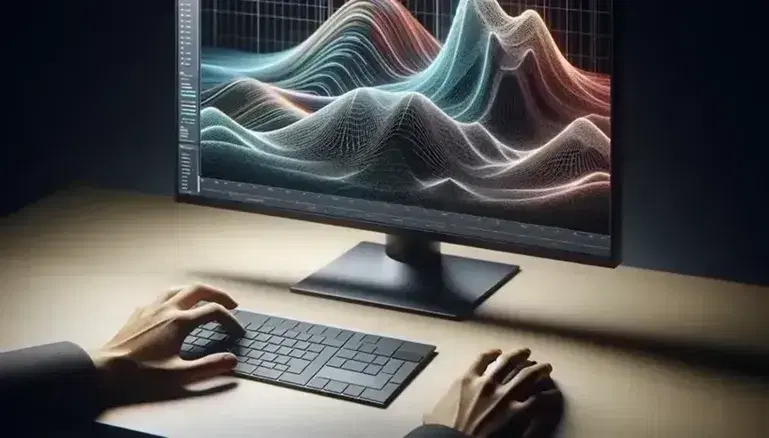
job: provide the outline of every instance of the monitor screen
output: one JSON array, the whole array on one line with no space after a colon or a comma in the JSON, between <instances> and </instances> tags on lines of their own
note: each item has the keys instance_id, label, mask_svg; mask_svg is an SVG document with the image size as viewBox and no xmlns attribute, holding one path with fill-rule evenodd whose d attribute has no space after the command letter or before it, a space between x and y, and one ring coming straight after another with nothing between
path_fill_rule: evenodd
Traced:
<instances>
[{"instance_id":1,"label":"monitor screen","mask_svg":"<svg viewBox=\"0 0 769 438\"><path fill-rule=\"evenodd\" d=\"M179 146L178 194L204 202L225 201L345 221L456 236L468 241L489 242L573 252L596 257L611 257L612 202L611 113L612 41L611 0L213 0L178 0Z\"/></svg>"}]
</instances>

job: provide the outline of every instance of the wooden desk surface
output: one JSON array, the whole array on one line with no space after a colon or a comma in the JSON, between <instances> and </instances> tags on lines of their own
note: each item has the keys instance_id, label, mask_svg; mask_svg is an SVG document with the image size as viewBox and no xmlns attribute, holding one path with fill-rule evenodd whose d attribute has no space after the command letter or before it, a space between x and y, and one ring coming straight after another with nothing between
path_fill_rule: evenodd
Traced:
<instances>
[{"instance_id":1,"label":"wooden desk surface","mask_svg":"<svg viewBox=\"0 0 769 438\"><path fill-rule=\"evenodd\" d=\"M201 281L228 289L244 308L438 344L440 355L386 411L259 383L226 378L220 380L239 382L234 390L210 397L117 409L102 416L104 422L174 437L361 437L357 424L367 424L368 438L399 437L419 423L422 412L433 405L451 379L458 375L479 351L492 347L531 347L537 360L550 361L567 403L562 436L586 438L623 437L766 437L769 426L769 388L765 383L688 366L639 352L556 334L553 330L526 330L525 326L568 327L574 330L611 332L616 336L650 338L673 342L695 342L758 351L769 346L767 320L769 289L628 268L606 269L447 245L445 252L520 264L524 271L482 306L478 321L459 323L288 293L288 287L361 240L381 241L383 236L340 228L177 204L170 199L107 191L79 189L57 194L0 222L0 349L68 339L89 347L103 344L123 323L135 307L146 303L169 286ZM482 320L510 321L510 325L489 323Z\"/></svg>"}]
</instances>

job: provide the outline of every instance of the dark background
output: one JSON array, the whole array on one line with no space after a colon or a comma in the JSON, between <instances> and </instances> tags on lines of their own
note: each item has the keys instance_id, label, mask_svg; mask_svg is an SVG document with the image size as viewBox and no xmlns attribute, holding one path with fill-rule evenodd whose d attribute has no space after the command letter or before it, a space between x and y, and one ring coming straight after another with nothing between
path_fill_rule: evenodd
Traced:
<instances>
[{"instance_id":1,"label":"dark background","mask_svg":"<svg viewBox=\"0 0 769 438\"><path fill-rule=\"evenodd\" d=\"M765 60L761 59L765 11L757 11L759 2L730 2L728 8L698 1L640 0L615 0L616 62L614 85L618 97L614 110L614 141L619 142L623 187L623 260L626 265L769 285L769 264L765 263L769 241L767 138L765 132L766 79L761 77ZM87 0L75 2L7 2L1 15L3 93L11 96L4 109L0 169L0 210L9 211L77 180L94 185L172 196L176 162L174 8L173 0L137 0L127 3Z\"/></svg>"}]
</instances>

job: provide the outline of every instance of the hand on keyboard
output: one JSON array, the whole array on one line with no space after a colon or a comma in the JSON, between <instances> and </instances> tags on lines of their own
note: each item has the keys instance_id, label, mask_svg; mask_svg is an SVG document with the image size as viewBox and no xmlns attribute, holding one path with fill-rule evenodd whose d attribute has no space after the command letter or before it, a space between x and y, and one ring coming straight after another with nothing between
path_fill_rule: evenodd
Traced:
<instances>
[{"instance_id":1,"label":"hand on keyboard","mask_svg":"<svg viewBox=\"0 0 769 438\"><path fill-rule=\"evenodd\" d=\"M391 337L236 309L235 316L247 330L242 337L232 336L228 329L216 323L209 323L192 331L181 347L182 357L192 359L227 350L236 355L238 363L234 370L236 376L316 393L379 407L387 407L408 384L414 379L436 354L436 346Z\"/></svg>"},{"instance_id":2,"label":"hand on keyboard","mask_svg":"<svg viewBox=\"0 0 769 438\"><path fill-rule=\"evenodd\" d=\"M162 294L154 303L136 310L116 336L100 349L91 354L102 379L103 390L111 397L116 397L115 403L123 403L125 398L132 399L138 397L137 390L144 388L160 390L176 387L229 372L237 365L237 359L232 353L224 352L209 355L191 360L184 360L178 355L185 337L197 326L216 321L238 337L244 333L244 329L228 309L237 308L237 303L224 292L207 286L193 286L171 290ZM206 301L201 307L197 304Z\"/></svg>"}]
</instances>

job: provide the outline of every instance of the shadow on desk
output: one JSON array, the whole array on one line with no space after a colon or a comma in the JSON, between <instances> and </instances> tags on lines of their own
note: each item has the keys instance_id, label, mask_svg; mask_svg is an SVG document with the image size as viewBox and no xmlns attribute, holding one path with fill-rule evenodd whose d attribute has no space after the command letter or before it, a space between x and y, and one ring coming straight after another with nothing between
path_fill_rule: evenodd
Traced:
<instances>
[{"instance_id":1,"label":"shadow on desk","mask_svg":"<svg viewBox=\"0 0 769 438\"><path fill-rule=\"evenodd\" d=\"M662 360L680 363L692 368L739 375L755 378L769 382L769 354L744 351L737 347L733 348L657 339L647 337L613 333L612 331L584 328L577 328L553 323L527 320L507 315L496 315L488 313L476 316L473 322L535 333L553 335L599 346L608 347L630 352L638 352Z\"/></svg>"},{"instance_id":2,"label":"shadow on desk","mask_svg":"<svg viewBox=\"0 0 769 438\"><path fill-rule=\"evenodd\" d=\"M680 363L690 367L747 376L769 382L769 352L759 353L744 351L736 347L732 348L673 341L621 334L607 330L580 328L549 322L523 319L512 315L505 315L482 311L472 319L472 323L503 327L540 334L556 335L563 338L631 352L638 352L664 360ZM188 273L191 277L243 284L278 293L287 293L295 281L278 277L256 277L227 272L194 271Z\"/></svg>"}]
</instances>

